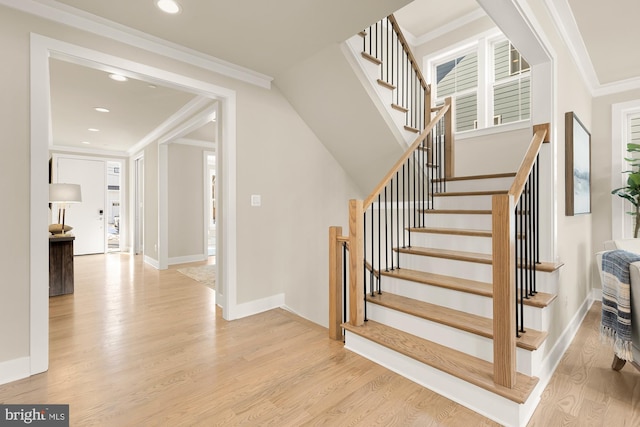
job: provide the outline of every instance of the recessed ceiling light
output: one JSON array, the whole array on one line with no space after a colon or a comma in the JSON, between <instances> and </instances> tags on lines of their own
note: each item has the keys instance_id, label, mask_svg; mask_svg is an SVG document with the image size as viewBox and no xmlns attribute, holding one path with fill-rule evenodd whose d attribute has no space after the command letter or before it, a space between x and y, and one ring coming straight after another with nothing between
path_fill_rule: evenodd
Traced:
<instances>
[{"instance_id":1,"label":"recessed ceiling light","mask_svg":"<svg viewBox=\"0 0 640 427\"><path fill-rule=\"evenodd\" d=\"M124 82L128 80L128 78L122 75L116 74L109 74L109 77L113 80L120 82Z\"/></svg>"},{"instance_id":2,"label":"recessed ceiling light","mask_svg":"<svg viewBox=\"0 0 640 427\"><path fill-rule=\"evenodd\" d=\"M94 110L98 112L101 112L106 113L110 112L110 110L106 108L102 107L95 107Z\"/></svg>"},{"instance_id":3,"label":"recessed ceiling light","mask_svg":"<svg viewBox=\"0 0 640 427\"><path fill-rule=\"evenodd\" d=\"M172 0L156 0L156 6L161 10L166 13L172 14L176 14L180 12L181 11L181 7L180 6L176 1Z\"/></svg>"},{"instance_id":4,"label":"recessed ceiling light","mask_svg":"<svg viewBox=\"0 0 640 427\"><path fill-rule=\"evenodd\" d=\"M156 89L157 87L156 85L150 84L147 86L152 89Z\"/></svg>"},{"instance_id":5,"label":"recessed ceiling light","mask_svg":"<svg viewBox=\"0 0 640 427\"><path fill-rule=\"evenodd\" d=\"M82 144L90 145L91 143L87 141L82 141Z\"/></svg>"},{"instance_id":6,"label":"recessed ceiling light","mask_svg":"<svg viewBox=\"0 0 640 427\"><path fill-rule=\"evenodd\" d=\"M93 128L89 128L88 131L95 132L99 132L99 129Z\"/></svg>"}]
</instances>

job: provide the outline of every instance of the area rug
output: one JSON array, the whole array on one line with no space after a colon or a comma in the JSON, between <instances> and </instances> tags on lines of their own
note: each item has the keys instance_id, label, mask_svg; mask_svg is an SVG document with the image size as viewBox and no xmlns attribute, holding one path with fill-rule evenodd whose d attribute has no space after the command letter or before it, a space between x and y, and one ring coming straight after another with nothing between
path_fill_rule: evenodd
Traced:
<instances>
[{"instance_id":1,"label":"area rug","mask_svg":"<svg viewBox=\"0 0 640 427\"><path fill-rule=\"evenodd\" d=\"M215 289L215 277L216 265L204 265L202 266L192 267L188 267L177 269L177 271L211 288L211 289Z\"/></svg>"}]
</instances>

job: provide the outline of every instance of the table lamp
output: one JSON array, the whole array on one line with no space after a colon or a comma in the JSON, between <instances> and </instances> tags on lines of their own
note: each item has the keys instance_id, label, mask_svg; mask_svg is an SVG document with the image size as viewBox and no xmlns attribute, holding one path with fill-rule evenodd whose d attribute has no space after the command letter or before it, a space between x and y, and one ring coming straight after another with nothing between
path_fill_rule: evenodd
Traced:
<instances>
[{"instance_id":1,"label":"table lamp","mask_svg":"<svg viewBox=\"0 0 640 427\"><path fill-rule=\"evenodd\" d=\"M55 183L49 185L49 203L58 203L58 224L52 224L52 226L59 225L60 232L56 233L59 227L55 227L53 232L50 226L50 231L54 234L65 234L65 216L67 204L74 203L78 203L82 201L80 184L73 184Z\"/></svg>"}]
</instances>

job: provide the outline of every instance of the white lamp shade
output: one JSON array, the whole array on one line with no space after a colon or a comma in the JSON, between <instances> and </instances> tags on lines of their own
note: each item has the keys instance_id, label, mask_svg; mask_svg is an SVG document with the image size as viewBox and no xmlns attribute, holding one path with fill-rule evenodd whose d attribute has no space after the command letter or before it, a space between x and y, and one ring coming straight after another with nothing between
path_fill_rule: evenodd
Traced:
<instances>
[{"instance_id":1,"label":"white lamp shade","mask_svg":"<svg viewBox=\"0 0 640 427\"><path fill-rule=\"evenodd\" d=\"M54 184L50 184L49 189L49 203L78 203L82 201L80 185L76 184L63 184L58 183Z\"/></svg>"}]
</instances>

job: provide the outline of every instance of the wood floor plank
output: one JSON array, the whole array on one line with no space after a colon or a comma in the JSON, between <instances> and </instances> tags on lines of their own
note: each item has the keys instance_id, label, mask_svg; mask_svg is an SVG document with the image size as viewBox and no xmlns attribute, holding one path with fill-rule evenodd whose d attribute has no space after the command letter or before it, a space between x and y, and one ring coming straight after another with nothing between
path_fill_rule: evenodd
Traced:
<instances>
[{"instance_id":1,"label":"wood floor plank","mask_svg":"<svg viewBox=\"0 0 640 427\"><path fill-rule=\"evenodd\" d=\"M339 425L368 426L372 425L423 426L493 426L497 424L372 362L344 349L343 344L329 339L327 329L282 310L274 310L230 322L223 320L211 289L177 272L174 267L164 271L158 271L142 262L141 257L124 254L75 257L75 294L50 298L50 362L48 371L22 380L0 385L0 402L5 404L70 403L70 426L130 426L153 425L190 426L276 425L280 426ZM612 353L598 342L599 312L594 305L544 393L529 426L554 426L573 419L577 425L640 426L640 373L628 364L619 373L610 369ZM586 344L592 348L593 356L579 358ZM276 368L267 361L272 358L283 367Z\"/></svg>"}]
</instances>

